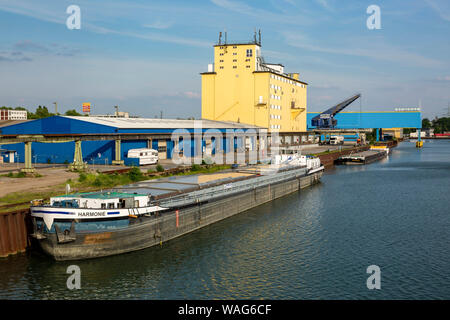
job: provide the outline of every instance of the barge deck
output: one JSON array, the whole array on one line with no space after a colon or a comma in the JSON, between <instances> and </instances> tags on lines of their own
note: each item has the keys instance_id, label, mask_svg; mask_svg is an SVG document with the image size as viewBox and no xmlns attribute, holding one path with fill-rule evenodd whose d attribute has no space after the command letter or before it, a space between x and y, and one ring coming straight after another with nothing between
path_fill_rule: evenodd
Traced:
<instances>
[{"instance_id":1,"label":"barge deck","mask_svg":"<svg viewBox=\"0 0 450 320\"><path fill-rule=\"evenodd\" d=\"M355 164L359 165L364 164L368 164L382 159L386 157L387 156L387 152L383 150L377 151L379 150L368 150L361 152L352 154L344 156L342 156L336 160L337 165L338 164L345 165L353 165Z\"/></svg>"}]
</instances>

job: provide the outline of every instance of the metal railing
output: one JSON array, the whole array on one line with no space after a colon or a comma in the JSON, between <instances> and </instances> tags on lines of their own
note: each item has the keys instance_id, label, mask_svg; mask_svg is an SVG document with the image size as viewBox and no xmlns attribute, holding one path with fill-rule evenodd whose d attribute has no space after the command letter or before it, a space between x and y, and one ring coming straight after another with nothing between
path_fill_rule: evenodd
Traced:
<instances>
[{"instance_id":1,"label":"metal railing","mask_svg":"<svg viewBox=\"0 0 450 320\"><path fill-rule=\"evenodd\" d=\"M203 202L214 199L232 195L246 191L258 188L288 180L297 178L303 176L307 173L307 169L303 166L302 168L260 176L246 180L239 181L221 185L201 190L197 190L183 195L173 197L159 201L158 205L165 207L174 208Z\"/></svg>"}]
</instances>

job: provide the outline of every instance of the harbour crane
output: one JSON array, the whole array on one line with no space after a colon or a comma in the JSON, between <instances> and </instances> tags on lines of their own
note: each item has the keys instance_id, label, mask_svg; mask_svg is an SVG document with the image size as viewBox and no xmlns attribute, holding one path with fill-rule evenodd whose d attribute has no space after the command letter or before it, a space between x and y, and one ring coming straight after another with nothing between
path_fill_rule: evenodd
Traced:
<instances>
[{"instance_id":1,"label":"harbour crane","mask_svg":"<svg viewBox=\"0 0 450 320\"><path fill-rule=\"evenodd\" d=\"M332 107L311 119L312 126L318 129L333 129L337 126L337 121L334 116L360 97L362 95L358 93L340 103Z\"/></svg>"}]
</instances>

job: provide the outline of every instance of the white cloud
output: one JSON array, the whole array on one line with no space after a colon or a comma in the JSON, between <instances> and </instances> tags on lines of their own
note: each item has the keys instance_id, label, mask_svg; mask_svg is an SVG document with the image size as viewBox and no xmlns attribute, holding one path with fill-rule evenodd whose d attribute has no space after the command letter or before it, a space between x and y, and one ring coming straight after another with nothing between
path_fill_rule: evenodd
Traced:
<instances>
[{"instance_id":1,"label":"white cloud","mask_svg":"<svg viewBox=\"0 0 450 320\"><path fill-rule=\"evenodd\" d=\"M197 39L170 35L170 34L157 33L153 32L146 32L124 31L120 31L116 30L108 29L107 33L130 37L153 41L170 43L198 47L211 47L211 41L205 41Z\"/></svg>"},{"instance_id":2,"label":"white cloud","mask_svg":"<svg viewBox=\"0 0 450 320\"><path fill-rule=\"evenodd\" d=\"M156 21L149 23L143 24L142 26L146 28L159 29L166 29L170 28L174 24L172 21L168 21L156 20Z\"/></svg>"},{"instance_id":3,"label":"white cloud","mask_svg":"<svg viewBox=\"0 0 450 320\"><path fill-rule=\"evenodd\" d=\"M154 32L147 32L144 30L133 30L133 31L102 26L102 24L109 25L111 20L115 17L123 15L127 18L132 19L134 14L140 10L150 10L150 7L136 7L132 3L126 8L122 3L108 11L100 7L92 7L90 2L85 4L81 1L79 1L81 9L81 29L96 33L105 34L112 34L146 40L178 44L199 47L210 46L211 42L193 38L183 37ZM64 5L55 6L54 4L43 1L32 3L21 0L16 0L13 2L8 2L4 0L0 0L0 10L26 16L50 23L65 24L68 16L65 11ZM169 21L162 21L161 19L154 22L140 25L146 28L151 28L160 30L169 28L173 23ZM121 10L126 12L125 8L132 9L130 13L121 13ZM89 14L84 13L84 8L89 8Z\"/></svg>"},{"instance_id":4,"label":"white cloud","mask_svg":"<svg viewBox=\"0 0 450 320\"><path fill-rule=\"evenodd\" d=\"M249 16L272 23L281 23L285 25L307 25L316 24L320 18L316 16L315 17L311 17L305 14L303 10L291 11L283 10L283 12L277 12L273 10L271 11L262 9L258 7L252 7L245 3L236 1L224 0L211 0L211 2L220 7L241 14Z\"/></svg>"},{"instance_id":5,"label":"white cloud","mask_svg":"<svg viewBox=\"0 0 450 320\"><path fill-rule=\"evenodd\" d=\"M5 89L2 94L2 104L15 106L21 104L19 99L24 98L24 94L34 104L45 104L50 105L54 101L61 101L61 107L66 100L74 105L80 105L84 100L96 103L100 112L106 112L114 105L114 101L120 101L125 106L130 107L138 104L143 114L148 113L144 105L153 103L154 98L158 101L168 101L167 107L182 111L187 108L181 103L189 101L190 105L200 108L198 88L199 73L201 66L183 61L168 61L152 59L127 59L100 57L72 57L69 61L66 57L54 56L39 56L31 62L23 63L3 63L1 68L0 87ZM197 110L186 110L188 115Z\"/></svg>"},{"instance_id":6,"label":"white cloud","mask_svg":"<svg viewBox=\"0 0 450 320\"><path fill-rule=\"evenodd\" d=\"M426 3L438 14L440 18L446 21L450 21L450 5L448 1L425 0Z\"/></svg>"},{"instance_id":7,"label":"white cloud","mask_svg":"<svg viewBox=\"0 0 450 320\"><path fill-rule=\"evenodd\" d=\"M328 0L317 0L315 1L321 5L321 6L327 10L331 11L333 10L332 8L327 1Z\"/></svg>"},{"instance_id":8,"label":"white cloud","mask_svg":"<svg viewBox=\"0 0 450 320\"><path fill-rule=\"evenodd\" d=\"M189 91L187 91L183 93L185 97L192 99L199 99L201 96L201 94L197 92Z\"/></svg>"},{"instance_id":9,"label":"white cloud","mask_svg":"<svg viewBox=\"0 0 450 320\"><path fill-rule=\"evenodd\" d=\"M367 41L355 41L353 38L351 42L342 41L338 47L338 45L322 44L317 44L304 35L288 32L283 33L287 44L291 46L315 52L320 52L330 54L364 57L372 59L393 62L403 64L425 67L438 67L444 64L440 61L430 58L396 47L396 46L384 43L382 39Z\"/></svg>"},{"instance_id":10,"label":"white cloud","mask_svg":"<svg viewBox=\"0 0 450 320\"><path fill-rule=\"evenodd\" d=\"M436 78L437 81L450 82L450 76L441 76L439 77Z\"/></svg>"},{"instance_id":11,"label":"white cloud","mask_svg":"<svg viewBox=\"0 0 450 320\"><path fill-rule=\"evenodd\" d=\"M68 14L65 14L65 8L58 6L50 6L43 1L35 2L28 2L20 0L10 1L4 0L0 0L0 10L12 13L26 16L40 20L53 23L64 24ZM58 12L58 9L62 9L62 12Z\"/></svg>"}]
</instances>

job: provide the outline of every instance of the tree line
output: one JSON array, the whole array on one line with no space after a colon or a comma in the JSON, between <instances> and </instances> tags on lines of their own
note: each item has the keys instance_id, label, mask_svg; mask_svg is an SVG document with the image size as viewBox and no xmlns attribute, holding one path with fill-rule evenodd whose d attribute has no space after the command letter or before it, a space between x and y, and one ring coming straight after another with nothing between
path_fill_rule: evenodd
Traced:
<instances>
[{"instance_id":1,"label":"tree line","mask_svg":"<svg viewBox=\"0 0 450 320\"><path fill-rule=\"evenodd\" d=\"M49 112L48 107L39 105L36 109L35 112L32 112L23 107L14 107L16 108L8 107L4 106L0 107L0 109L11 110L20 110L27 111L27 118L30 119L39 119L57 115L61 115L58 113L59 114ZM64 115L69 116L83 116L83 115L79 113L74 109L70 109L65 112Z\"/></svg>"},{"instance_id":2,"label":"tree line","mask_svg":"<svg viewBox=\"0 0 450 320\"><path fill-rule=\"evenodd\" d=\"M442 117L440 118L436 117L436 118L430 121L427 117L422 120L422 129L430 129L430 128L434 129L434 133L441 133L450 132L450 117Z\"/></svg>"}]
</instances>

